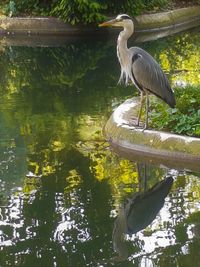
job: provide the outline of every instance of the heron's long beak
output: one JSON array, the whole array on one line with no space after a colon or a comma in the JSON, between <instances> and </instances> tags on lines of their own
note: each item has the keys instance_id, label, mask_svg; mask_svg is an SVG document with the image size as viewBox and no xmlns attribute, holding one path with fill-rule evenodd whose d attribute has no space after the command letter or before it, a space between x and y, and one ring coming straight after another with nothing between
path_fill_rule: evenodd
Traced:
<instances>
[{"instance_id":1,"label":"heron's long beak","mask_svg":"<svg viewBox=\"0 0 200 267\"><path fill-rule=\"evenodd\" d=\"M117 19L113 19L106 22L104 22L100 24L99 23L99 27L114 26L117 21L115 20Z\"/></svg>"}]
</instances>

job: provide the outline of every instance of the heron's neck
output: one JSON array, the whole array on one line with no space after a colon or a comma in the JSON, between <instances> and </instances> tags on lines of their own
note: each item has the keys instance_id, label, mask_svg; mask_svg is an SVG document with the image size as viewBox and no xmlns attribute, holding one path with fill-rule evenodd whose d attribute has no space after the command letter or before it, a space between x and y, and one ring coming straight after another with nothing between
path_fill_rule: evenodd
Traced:
<instances>
[{"instance_id":1,"label":"heron's neck","mask_svg":"<svg viewBox=\"0 0 200 267\"><path fill-rule=\"evenodd\" d=\"M134 29L133 25L129 25L128 27L125 27L123 31L121 31L118 37L117 46L120 53L124 53L127 52L128 48L127 45L127 41L133 33Z\"/></svg>"},{"instance_id":2,"label":"heron's neck","mask_svg":"<svg viewBox=\"0 0 200 267\"><path fill-rule=\"evenodd\" d=\"M121 73L120 77L119 82L120 83L124 81L127 84L129 80L132 76L131 71L131 59L129 55L129 51L127 45L127 41L129 38L133 33L133 29L134 29L133 25L129 25L129 27L125 27L123 31L121 31L118 37L117 46L117 54L121 67Z\"/></svg>"}]
</instances>

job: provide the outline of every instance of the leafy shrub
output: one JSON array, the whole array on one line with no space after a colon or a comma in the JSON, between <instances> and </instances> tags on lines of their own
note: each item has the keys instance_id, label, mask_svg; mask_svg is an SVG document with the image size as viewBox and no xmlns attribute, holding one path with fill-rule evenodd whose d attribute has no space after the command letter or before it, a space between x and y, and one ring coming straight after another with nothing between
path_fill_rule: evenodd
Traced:
<instances>
[{"instance_id":1,"label":"leafy shrub","mask_svg":"<svg viewBox=\"0 0 200 267\"><path fill-rule=\"evenodd\" d=\"M28 0L15 0L16 7L18 12L21 13L30 14L35 14L48 15L51 9L51 1L43 0L34 0L36 1Z\"/></svg>"},{"instance_id":2,"label":"leafy shrub","mask_svg":"<svg viewBox=\"0 0 200 267\"><path fill-rule=\"evenodd\" d=\"M5 14L10 17L14 15L17 15L17 11L15 2L11 0L10 0L6 6L5 5L4 12Z\"/></svg>"},{"instance_id":3,"label":"leafy shrub","mask_svg":"<svg viewBox=\"0 0 200 267\"><path fill-rule=\"evenodd\" d=\"M176 88L175 95L177 100L176 109L166 109L166 106L162 103L157 101L152 103L152 111L150 115L151 122L151 126L154 128L168 130L179 134L183 134L195 136L200 136L200 87L191 87L189 86L185 88Z\"/></svg>"},{"instance_id":4,"label":"leafy shrub","mask_svg":"<svg viewBox=\"0 0 200 267\"><path fill-rule=\"evenodd\" d=\"M49 0L34 0L36 1L28 0L13 0L9 1L15 4L17 12L21 14L46 15L51 15L59 17L65 21L69 22L72 24L82 23L87 24L101 21L105 18L105 14L111 14L115 15L119 13L127 13L132 16L140 14L142 11L156 8L157 9L163 8L173 1L171 0L139 0L135 1L131 0L112 0L114 1L106 0Z\"/></svg>"},{"instance_id":5,"label":"leafy shrub","mask_svg":"<svg viewBox=\"0 0 200 267\"><path fill-rule=\"evenodd\" d=\"M144 0L144 5L145 5L147 9L162 9L171 5L172 4L172 0Z\"/></svg>"},{"instance_id":6,"label":"leafy shrub","mask_svg":"<svg viewBox=\"0 0 200 267\"><path fill-rule=\"evenodd\" d=\"M120 0L122 1L114 0L115 1L104 0L104 2L106 6L107 7L106 12L114 14L125 13L127 13L132 16L134 15L138 15L139 14L145 9L145 5L144 0L133 1L131 0Z\"/></svg>"},{"instance_id":7,"label":"leafy shrub","mask_svg":"<svg viewBox=\"0 0 200 267\"><path fill-rule=\"evenodd\" d=\"M131 0L120 0L122 1L114 0L115 1L104 0L105 3L107 7L107 10L106 10L109 14L110 12L113 14L123 13L127 13L132 16L136 15L141 14L142 11L156 9L162 9L168 6L172 3L172 0L139 0L135 1Z\"/></svg>"},{"instance_id":8,"label":"leafy shrub","mask_svg":"<svg viewBox=\"0 0 200 267\"><path fill-rule=\"evenodd\" d=\"M84 24L88 23L97 22L101 21L104 17L101 12L105 9L105 5L99 3L98 1L94 0L57 0L59 1L55 1L55 2L50 13L55 16L62 18L63 20L72 23L70 24L84 23Z\"/></svg>"}]
</instances>

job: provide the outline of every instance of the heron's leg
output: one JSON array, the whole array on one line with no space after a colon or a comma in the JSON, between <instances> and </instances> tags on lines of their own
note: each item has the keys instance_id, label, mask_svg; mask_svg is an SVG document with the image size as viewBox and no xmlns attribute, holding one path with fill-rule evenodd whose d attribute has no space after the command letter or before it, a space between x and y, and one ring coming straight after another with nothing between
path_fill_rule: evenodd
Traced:
<instances>
[{"instance_id":1,"label":"heron's leg","mask_svg":"<svg viewBox=\"0 0 200 267\"><path fill-rule=\"evenodd\" d=\"M146 93L146 117L144 130L145 129L149 128L148 127L148 119L149 105L149 95L147 91Z\"/></svg>"},{"instance_id":2,"label":"heron's leg","mask_svg":"<svg viewBox=\"0 0 200 267\"><path fill-rule=\"evenodd\" d=\"M141 96L140 103L140 107L137 120L137 126L139 126L141 116L143 104L144 98L143 99L144 95L143 91L141 91L140 98Z\"/></svg>"}]
</instances>

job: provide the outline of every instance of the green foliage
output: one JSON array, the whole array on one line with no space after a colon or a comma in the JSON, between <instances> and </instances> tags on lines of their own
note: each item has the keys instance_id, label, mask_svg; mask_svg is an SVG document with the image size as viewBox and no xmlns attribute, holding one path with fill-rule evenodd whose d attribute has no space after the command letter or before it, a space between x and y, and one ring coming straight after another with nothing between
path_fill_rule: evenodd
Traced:
<instances>
[{"instance_id":1,"label":"green foliage","mask_svg":"<svg viewBox=\"0 0 200 267\"><path fill-rule=\"evenodd\" d=\"M81 23L86 24L93 23L97 23L105 19L105 15L110 14L115 15L119 13L127 13L132 16L137 15L146 10L155 10L162 9L168 6L173 0L139 0L135 1L129 0L124 0L120 1L116 0L112 1L106 0L49 0L51 1L43 0L11 0L7 5L7 10L10 10L10 3L14 4L15 8L15 14L22 14L45 15L49 15L58 17L67 22L74 24ZM10 11L6 11L5 14L8 15Z\"/></svg>"},{"instance_id":2,"label":"green foliage","mask_svg":"<svg viewBox=\"0 0 200 267\"><path fill-rule=\"evenodd\" d=\"M189 86L185 88L176 88L175 93L177 101L176 109L166 109L165 105L159 101L160 102L153 102L152 106L151 119L151 126L154 128L168 130L180 134L184 134L192 136L200 136L200 87L191 87Z\"/></svg>"},{"instance_id":3,"label":"green foliage","mask_svg":"<svg viewBox=\"0 0 200 267\"><path fill-rule=\"evenodd\" d=\"M43 0L34 0L36 1L28 0L15 0L16 7L18 12L21 13L30 14L35 14L48 15L50 11L51 5L51 1Z\"/></svg>"},{"instance_id":4,"label":"green foliage","mask_svg":"<svg viewBox=\"0 0 200 267\"><path fill-rule=\"evenodd\" d=\"M104 2L106 6L106 11L109 13L115 14L124 13L129 13L127 14L134 16L132 15L137 15L141 13L145 8L144 0L140 0L136 1L126 0L120 1L116 0L112 1L104 0Z\"/></svg>"},{"instance_id":5,"label":"green foliage","mask_svg":"<svg viewBox=\"0 0 200 267\"><path fill-rule=\"evenodd\" d=\"M172 0L136 0L138 1L126 0L120 1L116 0L112 1L104 0L105 3L107 7L107 10L105 10L109 13L115 14L122 13L127 13L132 16L136 15L141 14L141 12L146 10L161 9L165 8L171 4L172 2Z\"/></svg>"},{"instance_id":6,"label":"green foliage","mask_svg":"<svg viewBox=\"0 0 200 267\"><path fill-rule=\"evenodd\" d=\"M62 18L63 20L72 23L70 24L85 23L83 24L89 23L98 22L105 18L104 17L101 12L105 9L105 5L100 4L98 1L94 0L59 0L54 2L56 3L54 4L50 13L55 16Z\"/></svg>"},{"instance_id":7,"label":"green foliage","mask_svg":"<svg viewBox=\"0 0 200 267\"><path fill-rule=\"evenodd\" d=\"M17 15L17 11L15 2L11 0L10 0L6 6L5 5L4 12L5 14L10 17L14 15Z\"/></svg>"},{"instance_id":8,"label":"green foliage","mask_svg":"<svg viewBox=\"0 0 200 267\"><path fill-rule=\"evenodd\" d=\"M143 0L144 4L147 8L148 9L162 9L167 7L171 5L172 4L172 0L144 0L144 2Z\"/></svg>"}]
</instances>

